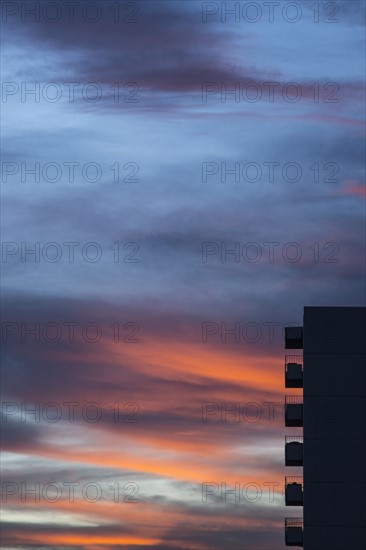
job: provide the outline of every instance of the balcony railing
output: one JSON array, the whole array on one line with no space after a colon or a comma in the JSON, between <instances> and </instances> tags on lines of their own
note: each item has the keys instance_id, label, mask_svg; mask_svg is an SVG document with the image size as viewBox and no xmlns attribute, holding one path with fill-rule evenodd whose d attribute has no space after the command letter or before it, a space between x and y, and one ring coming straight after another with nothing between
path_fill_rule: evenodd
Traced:
<instances>
[{"instance_id":1,"label":"balcony railing","mask_svg":"<svg viewBox=\"0 0 366 550\"><path fill-rule=\"evenodd\" d=\"M285 443L291 443L296 442L294 443L299 443L303 444L303 436L291 435L287 435L289 436L285 436Z\"/></svg>"},{"instance_id":2,"label":"balcony railing","mask_svg":"<svg viewBox=\"0 0 366 550\"><path fill-rule=\"evenodd\" d=\"M303 506L303 477L298 476L285 477L285 502L286 506Z\"/></svg>"},{"instance_id":3,"label":"balcony railing","mask_svg":"<svg viewBox=\"0 0 366 550\"><path fill-rule=\"evenodd\" d=\"M303 427L303 397L300 395L289 395L285 397L285 427Z\"/></svg>"},{"instance_id":4,"label":"balcony railing","mask_svg":"<svg viewBox=\"0 0 366 550\"><path fill-rule=\"evenodd\" d=\"M295 387L298 388L303 388L303 355L285 355L285 388L291 388Z\"/></svg>"},{"instance_id":5,"label":"balcony railing","mask_svg":"<svg viewBox=\"0 0 366 550\"><path fill-rule=\"evenodd\" d=\"M303 518L285 518L285 542L286 546L294 546L303 547Z\"/></svg>"},{"instance_id":6,"label":"balcony railing","mask_svg":"<svg viewBox=\"0 0 366 550\"><path fill-rule=\"evenodd\" d=\"M303 436L285 436L285 466L303 466Z\"/></svg>"}]
</instances>

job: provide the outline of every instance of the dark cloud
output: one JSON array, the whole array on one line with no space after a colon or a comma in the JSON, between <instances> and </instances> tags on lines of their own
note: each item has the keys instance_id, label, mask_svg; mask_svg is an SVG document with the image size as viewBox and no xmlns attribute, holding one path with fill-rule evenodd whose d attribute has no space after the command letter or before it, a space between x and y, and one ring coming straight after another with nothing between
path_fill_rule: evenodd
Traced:
<instances>
[{"instance_id":1,"label":"dark cloud","mask_svg":"<svg viewBox=\"0 0 366 550\"><path fill-rule=\"evenodd\" d=\"M7 410L14 410L13 404L9 402L4 401L2 402L1 423L1 427L0 438L3 451L22 452L23 448L30 447L39 443L42 437L42 431L39 425L31 425L14 420L4 413Z\"/></svg>"},{"instance_id":2,"label":"dark cloud","mask_svg":"<svg viewBox=\"0 0 366 550\"><path fill-rule=\"evenodd\" d=\"M67 16L54 23L50 23L43 16L38 23L29 18L26 24L20 22L22 10L8 19L5 29L10 31L5 35L10 42L19 36L40 50L45 47L55 56L52 71L57 70L58 78L64 82L77 82L81 83L94 82L107 87L117 82L135 82L144 98L143 105L137 106L144 110L149 102L154 103L157 98L149 97L150 92L177 93L197 92L201 94L203 83L210 82L219 85L223 83L229 87L239 81L242 87L251 84L263 87L265 82L273 81L283 85L289 81L277 70L255 67L250 61L251 51L255 46L247 40L247 49L240 64L227 58L226 53L236 47L236 37L227 30L202 23L201 6L192 7L182 3L149 1L140 3L140 12L136 23L115 24L112 17L106 17L110 4L104 5L104 16L99 22L91 23L79 14L74 23L70 23ZM341 87L342 97L346 99L357 98L363 100L363 86L361 81L343 80ZM303 79L300 83L303 97L312 99L314 94L312 90L313 79ZM274 91L277 101L282 98L281 86L276 86ZM37 79L49 81L45 70ZM111 107L121 109L120 103L111 102ZM325 74L321 85L330 81ZM347 13L355 13L359 10L346 9ZM161 98L162 104L166 105L166 98ZM78 6L81 14L83 2Z\"/></svg>"}]
</instances>

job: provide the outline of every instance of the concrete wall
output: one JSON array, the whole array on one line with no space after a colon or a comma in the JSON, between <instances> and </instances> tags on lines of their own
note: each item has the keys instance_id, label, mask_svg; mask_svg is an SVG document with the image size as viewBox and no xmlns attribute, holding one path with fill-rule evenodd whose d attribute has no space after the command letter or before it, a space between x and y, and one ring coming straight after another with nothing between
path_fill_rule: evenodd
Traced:
<instances>
[{"instance_id":1,"label":"concrete wall","mask_svg":"<svg viewBox=\"0 0 366 550\"><path fill-rule=\"evenodd\" d=\"M304 550L344 550L348 548L355 550L365 550L366 546L366 321L366 308L351 308L305 307L304 312L304 524Z\"/></svg>"}]
</instances>

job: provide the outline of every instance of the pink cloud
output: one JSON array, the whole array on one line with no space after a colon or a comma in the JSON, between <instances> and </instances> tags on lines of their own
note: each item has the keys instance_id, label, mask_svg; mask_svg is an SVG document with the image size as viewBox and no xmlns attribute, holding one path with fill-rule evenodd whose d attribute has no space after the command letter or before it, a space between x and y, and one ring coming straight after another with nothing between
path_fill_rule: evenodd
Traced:
<instances>
[{"instance_id":1,"label":"pink cloud","mask_svg":"<svg viewBox=\"0 0 366 550\"><path fill-rule=\"evenodd\" d=\"M342 194L353 195L355 195L361 197L366 197L366 184L361 182L357 180L346 180L344 183L344 187L342 190Z\"/></svg>"}]
</instances>

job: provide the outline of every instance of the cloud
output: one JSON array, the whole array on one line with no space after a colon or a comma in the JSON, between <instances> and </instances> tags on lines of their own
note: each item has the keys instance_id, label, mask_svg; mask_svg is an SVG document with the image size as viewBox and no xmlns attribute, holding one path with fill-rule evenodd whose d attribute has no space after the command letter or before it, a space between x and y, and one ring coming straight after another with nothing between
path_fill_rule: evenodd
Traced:
<instances>
[{"instance_id":1,"label":"cloud","mask_svg":"<svg viewBox=\"0 0 366 550\"><path fill-rule=\"evenodd\" d=\"M359 181L355 180L346 180L348 181L344 182L344 186L343 193L345 194L354 195L362 198L366 196L366 185L363 183Z\"/></svg>"}]
</instances>

